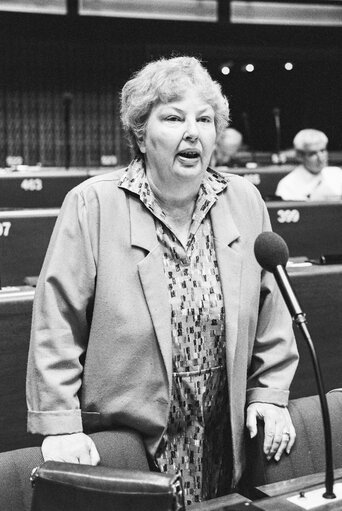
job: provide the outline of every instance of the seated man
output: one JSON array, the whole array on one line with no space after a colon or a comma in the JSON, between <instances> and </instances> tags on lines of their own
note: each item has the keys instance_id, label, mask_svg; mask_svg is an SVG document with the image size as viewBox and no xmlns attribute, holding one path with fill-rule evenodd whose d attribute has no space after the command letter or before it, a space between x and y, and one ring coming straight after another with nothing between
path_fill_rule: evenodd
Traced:
<instances>
[{"instance_id":1,"label":"seated man","mask_svg":"<svg viewBox=\"0 0 342 511\"><path fill-rule=\"evenodd\" d=\"M226 128L217 141L210 164L211 167L235 167L244 166L244 163L240 162L237 156L238 151L241 149L243 140L242 134L234 128Z\"/></svg>"},{"instance_id":2,"label":"seated man","mask_svg":"<svg viewBox=\"0 0 342 511\"><path fill-rule=\"evenodd\" d=\"M285 200L312 200L316 201L327 200L340 200L342 197L342 169L338 167L328 167L328 154L327 149L328 139L326 135L321 131L313 129L303 129L297 133L293 141L294 148L296 152L296 156L300 164L289 173L289 174L279 181L275 194Z\"/></svg>"}]
</instances>

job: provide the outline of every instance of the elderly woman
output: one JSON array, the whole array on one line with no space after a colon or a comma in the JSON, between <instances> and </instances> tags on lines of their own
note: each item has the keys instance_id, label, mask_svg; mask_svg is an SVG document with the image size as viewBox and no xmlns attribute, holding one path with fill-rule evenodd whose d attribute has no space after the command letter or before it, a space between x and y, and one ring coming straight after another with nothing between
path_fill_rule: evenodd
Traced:
<instances>
[{"instance_id":1,"label":"elderly woman","mask_svg":"<svg viewBox=\"0 0 342 511\"><path fill-rule=\"evenodd\" d=\"M257 419L264 419L266 430L264 449L267 457L279 459L284 450L290 451L295 434L287 409L289 387L297 365L297 355L290 318L271 274L263 272L256 262L253 251L254 240L262 230L271 230L266 208L256 188L238 176L222 176L208 167L216 139L228 123L228 105L219 87L196 58L178 57L151 62L126 83L122 91L122 122L129 135L136 156L126 170L92 178L72 190L65 199L49 247L36 290L27 376L28 420L29 431L45 435L42 450L44 458L94 464L100 462L97 448L86 432L126 426L139 432L155 469L171 473L180 470L183 476L187 503L209 499L229 492L239 482L244 466L244 433L246 424L251 436L255 436Z\"/></svg>"}]
</instances>

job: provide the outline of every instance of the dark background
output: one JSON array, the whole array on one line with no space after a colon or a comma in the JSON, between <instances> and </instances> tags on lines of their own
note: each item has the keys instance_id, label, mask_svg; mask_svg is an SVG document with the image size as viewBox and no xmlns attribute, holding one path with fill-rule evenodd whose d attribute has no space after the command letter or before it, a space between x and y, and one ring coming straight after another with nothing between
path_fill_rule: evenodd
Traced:
<instances>
[{"instance_id":1,"label":"dark background","mask_svg":"<svg viewBox=\"0 0 342 511\"><path fill-rule=\"evenodd\" d=\"M215 23L125 19L81 16L72 13L66 16L10 13L2 12L0 16L0 167L4 166L8 155L22 156L25 164L63 166L65 159L65 98L71 98L70 113L71 166L99 165L101 155L115 154L120 165L129 159L129 153L121 132L118 108L118 94L123 84L131 74L152 58L174 54L190 54L201 58L215 79L221 83L231 105L232 126L244 132L243 111L248 113L251 130L250 144L257 150L275 151L275 134L273 108L280 108L281 120L281 149L290 148L296 131L305 127L322 129L329 136L329 150L342 150L342 47L342 28L253 25L234 25L225 20ZM231 73L227 76L221 75L220 66L228 60L234 63ZM241 66L249 61L255 65L254 73L241 72ZM289 73L282 66L288 61L294 62L294 70Z\"/></svg>"}]
</instances>

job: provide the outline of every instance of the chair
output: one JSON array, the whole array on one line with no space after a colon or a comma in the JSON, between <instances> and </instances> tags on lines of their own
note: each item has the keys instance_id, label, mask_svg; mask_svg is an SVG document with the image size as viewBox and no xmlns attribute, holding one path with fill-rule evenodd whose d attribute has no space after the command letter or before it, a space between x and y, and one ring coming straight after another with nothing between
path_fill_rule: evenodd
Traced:
<instances>
[{"instance_id":1,"label":"chair","mask_svg":"<svg viewBox=\"0 0 342 511\"><path fill-rule=\"evenodd\" d=\"M138 470L116 469L108 467L84 465L54 461L47 461L34 471L32 478L34 486L31 511L99 511L162 511L184 511L185 507L182 479L180 474L165 474Z\"/></svg>"},{"instance_id":2,"label":"chair","mask_svg":"<svg viewBox=\"0 0 342 511\"><path fill-rule=\"evenodd\" d=\"M251 488L267 484L325 471L325 448L323 424L319 395L289 400L289 411L297 434L296 441L289 455L284 454L278 463L273 460L267 461L263 451L263 424L258 424L258 436L248 441L247 454L247 467L244 484ZM331 424L334 464L334 469L342 467L342 389L334 389L327 394L327 399Z\"/></svg>"},{"instance_id":3,"label":"chair","mask_svg":"<svg viewBox=\"0 0 342 511\"><path fill-rule=\"evenodd\" d=\"M41 464L43 460L40 447L31 447L0 453L0 507L1 511L31 511L32 490L30 480L32 469ZM90 435L95 443L101 458L101 465L113 468L134 470L149 471L149 466L144 445L140 436L133 430L120 429L118 430L95 433Z\"/></svg>"}]
</instances>

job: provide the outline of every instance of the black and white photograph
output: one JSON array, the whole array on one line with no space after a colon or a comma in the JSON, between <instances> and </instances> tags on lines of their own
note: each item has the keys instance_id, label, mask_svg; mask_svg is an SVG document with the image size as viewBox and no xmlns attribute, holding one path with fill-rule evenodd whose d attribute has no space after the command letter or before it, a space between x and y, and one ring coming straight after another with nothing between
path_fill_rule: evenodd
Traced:
<instances>
[{"instance_id":1,"label":"black and white photograph","mask_svg":"<svg viewBox=\"0 0 342 511\"><path fill-rule=\"evenodd\" d=\"M342 510L342 0L0 0L0 511L258 511Z\"/></svg>"}]
</instances>

